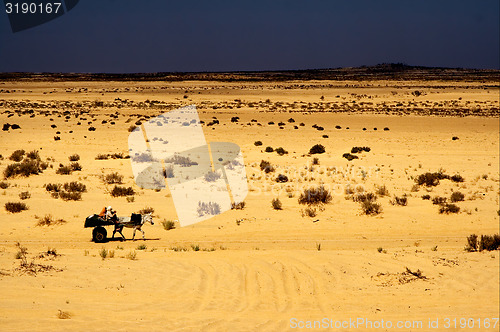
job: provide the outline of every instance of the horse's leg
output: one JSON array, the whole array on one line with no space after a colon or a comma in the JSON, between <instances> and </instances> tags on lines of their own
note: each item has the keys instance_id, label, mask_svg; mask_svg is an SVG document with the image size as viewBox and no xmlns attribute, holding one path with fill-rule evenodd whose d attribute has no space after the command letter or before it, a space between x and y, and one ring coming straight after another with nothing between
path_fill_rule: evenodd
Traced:
<instances>
[{"instance_id":1,"label":"horse's leg","mask_svg":"<svg viewBox=\"0 0 500 332\"><path fill-rule=\"evenodd\" d=\"M120 226L119 232L122 237L123 240L126 240L125 236L123 235L122 230L124 229L123 225L121 228Z\"/></svg>"},{"instance_id":2,"label":"horse's leg","mask_svg":"<svg viewBox=\"0 0 500 332\"><path fill-rule=\"evenodd\" d=\"M139 227L139 229L142 233L143 240L145 240L145 233L142 229L142 227Z\"/></svg>"},{"instance_id":3,"label":"horse's leg","mask_svg":"<svg viewBox=\"0 0 500 332\"><path fill-rule=\"evenodd\" d=\"M136 229L138 228L134 227L132 240L134 240L136 231Z\"/></svg>"},{"instance_id":4,"label":"horse's leg","mask_svg":"<svg viewBox=\"0 0 500 332\"><path fill-rule=\"evenodd\" d=\"M115 234L117 230L116 226L115 225L112 236L112 239L114 239Z\"/></svg>"}]
</instances>

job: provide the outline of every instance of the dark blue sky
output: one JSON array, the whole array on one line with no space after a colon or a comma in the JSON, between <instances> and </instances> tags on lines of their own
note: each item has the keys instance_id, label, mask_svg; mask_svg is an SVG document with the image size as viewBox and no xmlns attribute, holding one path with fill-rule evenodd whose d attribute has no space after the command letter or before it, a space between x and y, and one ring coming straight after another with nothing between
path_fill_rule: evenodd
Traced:
<instances>
[{"instance_id":1,"label":"dark blue sky","mask_svg":"<svg viewBox=\"0 0 500 332\"><path fill-rule=\"evenodd\" d=\"M225 0L82 0L73 10L50 22L28 30L12 33L7 16L2 10L0 14L0 72L19 71L48 72L114 72L207 71L268 70L328 68L369 65L388 62L402 62L413 65L500 69L500 29L499 22L500 8L498 0L306 0L255 0L249 1Z\"/></svg>"}]
</instances>

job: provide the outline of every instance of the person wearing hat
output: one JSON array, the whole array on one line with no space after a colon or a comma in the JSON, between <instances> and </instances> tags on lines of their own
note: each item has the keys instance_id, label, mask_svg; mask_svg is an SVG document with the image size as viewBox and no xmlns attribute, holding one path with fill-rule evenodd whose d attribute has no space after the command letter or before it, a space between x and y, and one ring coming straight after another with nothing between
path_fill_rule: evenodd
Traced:
<instances>
[{"instance_id":1,"label":"person wearing hat","mask_svg":"<svg viewBox=\"0 0 500 332\"><path fill-rule=\"evenodd\" d=\"M99 215L100 217L106 219L104 220L109 220L115 222L113 223L117 223L118 219L116 215L116 211L113 210L111 206L110 206L103 208L103 209Z\"/></svg>"}]
</instances>

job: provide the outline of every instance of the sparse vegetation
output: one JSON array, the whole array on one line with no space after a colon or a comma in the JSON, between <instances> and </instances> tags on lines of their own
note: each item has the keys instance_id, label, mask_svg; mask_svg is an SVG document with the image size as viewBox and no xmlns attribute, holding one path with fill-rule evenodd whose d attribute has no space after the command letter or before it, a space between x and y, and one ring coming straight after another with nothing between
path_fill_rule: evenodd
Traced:
<instances>
[{"instance_id":1,"label":"sparse vegetation","mask_svg":"<svg viewBox=\"0 0 500 332\"><path fill-rule=\"evenodd\" d=\"M32 196L31 195L28 191L24 191L19 194L19 198L22 200L28 199Z\"/></svg>"},{"instance_id":2,"label":"sparse vegetation","mask_svg":"<svg viewBox=\"0 0 500 332\"><path fill-rule=\"evenodd\" d=\"M69 175L71 174L73 170L71 166L66 166L62 165L56 170L56 174L65 175Z\"/></svg>"},{"instance_id":3,"label":"sparse vegetation","mask_svg":"<svg viewBox=\"0 0 500 332\"><path fill-rule=\"evenodd\" d=\"M256 146L262 146L263 145L262 141L255 141L254 144Z\"/></svg>"},{"instance_id":4,"label":"sparse vegetation","mask_svg":"<svg viewBox=\"0 0 500 332\"><path fill-rule=\"evenodd\" d=\"M432 203L435 205L441 205L446 203L447 199L446 197L442 197L436 196L432 199Z\"/></svg>"},{"instance_id":5,"label":"sparse vegetation","mask_svg":"<svg viewBox=\"0 0 500 332\"><path fill-rule=\"evenodd\" d=\"M500 246L500 234L488 235L481 235L479 242L477 234L472 234L467 237L467 245L464 250L471 252L474 251L481 251L485 250L490 251L497 250Z\"/></svg>"},{"instance_id":6,"label":"sparse vegetation","mask_svg":"<svg viewBox=\"0 0 500 332\"><path fill-rule=\"evenodd\" d=\"M43 163L39 160L26 159L21 162L18 162L8 165L4 171L4 176L6 179L20 175L26 177L32 175L36 175L42 172L42 170L46 168L46 163Z\"/></svg>"},{"instance_id":7,"label":"sparse vegetation","mask_svg":"<svg viewBox=\"0 0 500 332\"><path fill-rule=\"evenodd\" d=\"M428 194L426 194L422 196L422 199L425 200L430 200L431 196Z\"/></svg>"},{"instance_id":8,"label":"sparse vegetation","mask_svg":"<svg viewBox=\"0 0 500 332\"><path fill-rule=\"evenodd\" d=\"M243 210L246 204L243 200L242 202L234 203L231 204L231 209L242 210Z\"/></svg>"},{"instance_id":9,"label":"sparse vegetation","mask_svg":"<svg viewBox=\"0 0 500 332\"><path fill-rule=\"evenodd\" d=\"M267 161L263 160L262 160L260 164L260 169L264 171L265 173L269 173L274 171L275 170L271 163Z\"/></svg>"},{"instance_id":10,"label":"sparse vegetation","mask_svg":"<svg viewBox=\"0 0 500 332\"><path fill-rule=\"evenodd\" d=\"M454 202L464 201L465 195L463 193L456 191L457 192L453 192L450 197L450 201L453 203Z\"/></svg>"},{"instance_id":11,"label":"sparse vegetation","mask_svg":"<svg viewBox=\"0 0 500 332\"><path fill-rule=\"evenodd\" d=\"M175 228L175 224L174 221L168 220L163 220L165 221L161 221L163 222L161 223L164 229L167 230L167 231Z\"/></svg>"},{"instance_id":12,"label":"sparse vegetation","mask_svg":"<svg viewBox=\"0 0 500 332\"><path fill-rule=\"evenodd\" d=\"M394 196L394 199L389 202L393 205L404 206L406 206L408 204L408 200L406 196L407 195L404 195L400 197L396 196Z\"/></svg>"},{"instance_id":13,"label":"sparse vegetation","mask_svg":"<svg viewBox=\"0 0 500 332\"><path fill-rule=\"evenodd\" d=\"M457 213L460 211L460 207L454 204L444 204L440 206L439 212L440 214L444 214Z\"/></svg>"},{"instance_id":14,"label":"sparse vegetation","mask_svg":"<svg viewBox=\"0 0 500 332\"><path fill-rule=\"evenodd\" d=\"M197 212L200 217L206 215L217 215L221 212L219 203L214 202L210 202L206 203L200 201L198 204Z\"/></svg>"},{"instance_id":15,"label":"sparse vegetation","mask_svg":"<svg viewBox=\"0 0 500 332\"><path fill-rule=\"evenodd\" d=\"M65 183L63 186L64 190L71 193L74 192L80 192L78 193L86 192L86 186L82 183L78 183L80 182L72 181L74 182Z\"/></svg>"},{"instance_id":16,"label":"sparse vegetation","mask_svg":"<svg viewBox=\"0 0 500 332\"><path fill-rule=\"evenodd\" d=\"M20 162L23 158L25 154L25 150L19 149L21 150L16 150L10 155L9 159L16 162Z\"/></svg>"},{"instance_id":17,"label":"sparse vegetation","mask_svg":"<svg viewBox=\"0 0 500 332\"><path fill-rule=\"evenodd\" d=\"M389 196L389 191L385 185L381 186L378 186L376 190L376 193L377 195L382 197L383 196Z\"/></svg>"},{"instance_id":18,"label":"sparse vegetation","mask_svg":"<svg viewBox=\"0 0 500 332\"><path fill-rule=\"evenodd\" d=\"M310 205L319 204L327 204L332 200L332 196L328 189L325 186L321 185L319 187L313 188L304 189L299 198L298 201L299 204L306 204Z\"/></svg>"},{"instance_id":19,"label":"sparse vegetation","mask_svg":"<svg viewBox=\"0 0 500 332\"><path fill-rule=\"evenodd\" d=\"M55 225L67 223L66 222L65 220L60 218L58 219L53 218L52 215L48 214L41 218L40 218L36 216L34 217L39 220L38 221L36 224L36 226L50 226Z\"/></svg>"},{"instance_id":20,"label":"sparse vegetation","mask_svg":"<svg viewBox=\"0 0 500 332\"><path fill-rule=\"evenodd\" d=\"M280 183L284 183L288 182L288 177L286 175L280 174L279 174L275 180L276 182Z\"/></svg>"},{"instance_id":21,"label":"sparse vegetation","mask_svg":"<svg viewBox=\"0 0 500 332\"><path fill-rule=\"evenodd\" d=\"M142 214L153 214L155 210L153 207L146 207L142 209L137 213Z\"/></svg>"},{"instance_id":22,"label":"sparse vegetation","mask_svg":"<svg viewBox=\"0 0 500 332\"><path fill-rule=\"evenodd\" d=\"M282 204L280 200L278 199L280 198L274 198L271 203L273 208L273 209L277 210L281 210L282 208Z\"/></svg>"},{"instance_id":23,"label":"sparse vegetation","mask_svg":"<svg viewBox=\"0 0 500 332\"><path fill-rule=\"evenodd\" d=\"M281 147L279 147L274 151L276 151L278 155L282 156L283 155L288 154L288 150L287 152L284 148Z\"/></svg>"},{"instance_id":24,"label":"sparse vegetation","mask_svg":"<svg viewBox=\"0 0 500 332\"><path fill-rule=\"evenodd\" d=\"M7 189L9 187L9 183L4 181L1 181L0 184L0 189Z\"/></svg>"},{"instance_id":25,"label":"sparse vegetation","mask_svg":"<svg viewBox=\"0 0 500 332\"><path fill-rule=\"evenodd\" d=\"M19 213L23 211L28 210L28 206L24 203L20 202L9 202L5 203L5 210L11 213Z\"/></svg>"},{"instance_id":26,"label":"sparse vegetation","mask_svg":"<svg viewBox=\"0 0 500 332\"><path fill-rule=\"evenodd\" d=\"M364 151L366 152L370 152L371 150L371 148L369 147L353 147L351 150L351 154L356 153L360 153Z\"/></svg>"},{"instance_id":27,"label":"sparse vegetation","mask_svg":"<svg viewBox=\"0 0 500 332\"><path fill-rule=\"evenodd\" d=\"M131 196L135 194L135 193L132 187L124 187L115 185L111 192L112 197Z\"/></svg>"},{"instance_id":28,"label":"sparse vegetation","mask_svg":"<svg viewBox=\"0 0 500 332\"><path fill-rule=\"evenodd\" d=\"M78 154L74 154L68 157L69 161L74 162L78 161L80 160L80 156Z\"/></svg>"},{"instance_id":29,"label":"sparse vegetation","mask_svg":"<svg viewBox=\"0 0 500 332\"><path fill-rule=\"evenodd\" d=\"M358 159L358 156L350 154L351 153L344 153L342 157L348 160L349 161L351 161L355 159Z\"/></svg>"},{"instance_id":30,"label":"sparse vegetation","mask_svg":"<svg viewBox=\"0 0 500 332\"><path fill-rule=\"evenodd\" d=\"M415 178L415 182L419 185L423 185L428 187L437 186L440 182L440 180L445 179L449 179L450 177L442 172L440 171L438 172L433 172L435 173L427 172L419 175Z\"/></svg>"},{"instance_id":31,"label":"sparse vegetation","mask_svg":"<svg viewBox=\"0 0 500 332\"><path fill-rule=\"evenodd\" d=\"M108 184L121 184L123 181L123 176L121 175L117 172L112 172L114 173L108 174L104 177L104 181Z\"/></svg>"},{"instance_id":32,"label":"sparse vegetation","mask_svg":"<svg viewBox=\"0 0 500 332\"><path fill-rule=\"evenodd\" d=\"M317 212L316 208L310 207L308 207L303 210L303 216L314 217L317 215Z\"/></svg>"},{"instance_id":33,"label":"sparse vegetation","mask_svg":"<svg viewBox=\"0 0 500 332\"><path fill-rule=\"evenodd\" d=\"M125 257L130 260L135 260L137 259L137 255L136 251L130 251Z\"/></svg>"},{"instance_id":34,"label":"sparse vegetation","mask_svg":"<svg viewBox=\"0 0 500 332\"><path fill-rule=\"evenodd\" d=\"M137 250L146 250L147 248L148 247L144 244L141 244L137 246L136 249Z\"/></svg>"},{"instance_id":35,"label":"sparse vegetation","mask_svg":"<svg viewBox=\"0 0 500 332\"><path fill-rule=\"evenodd\" d=\"M275 150L271 147L269 146L265 148L265 152L270 153L271 153Z\"/></svg>"},{"instance_id":36,"label":"sparse vegetation","mask_svg":"<svg viewBox=\"0 0 500 332\"><path fill-rule=\"evenodd\" d=\"M324 151L326 151L324 146L320 144L316 144L309 150L309 154L321 154L326 152Z\"/></svg>"}]
</instances>

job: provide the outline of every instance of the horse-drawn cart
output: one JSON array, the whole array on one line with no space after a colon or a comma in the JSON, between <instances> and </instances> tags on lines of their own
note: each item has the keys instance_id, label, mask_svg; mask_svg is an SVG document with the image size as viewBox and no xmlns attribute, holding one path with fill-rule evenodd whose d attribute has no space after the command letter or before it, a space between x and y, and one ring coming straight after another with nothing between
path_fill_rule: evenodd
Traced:
<instances>
[{"instance_id":1,"label":"horse-drawn cart","mask_svg":"<svg viewBox=\"0 0 500 332\"><path fill-rule=\"evenodd\" d=\"M135 237L136 230L140 230L143 235L144 240L144 232L141 228L144 222L148 222L154 225L151 214L147 214L143 215L134 213L129 217L119 217L116 223L110 220L105 219L96 214L91 215L87 217L84 224L84 228L93 228L92 235L92 241L99 243L106 242L107 238L107 231L105 226L114 226L113 235L113 239L116 232L118 232L122 237L124 241L125 239L122 233L123 228L126 227L133 228L134 230L132 239L136 238Z\"/></svg>"}]
</instances>

